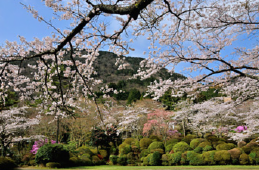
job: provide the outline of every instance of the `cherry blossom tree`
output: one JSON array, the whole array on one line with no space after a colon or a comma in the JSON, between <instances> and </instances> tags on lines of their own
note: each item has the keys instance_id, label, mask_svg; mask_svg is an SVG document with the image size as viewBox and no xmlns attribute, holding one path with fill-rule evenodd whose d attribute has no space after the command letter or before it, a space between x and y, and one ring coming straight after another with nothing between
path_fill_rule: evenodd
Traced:
<instances>
[{"instance_id":1,"label":"cherry blossom tree","mask_svg":"<svg viewBox=\"0 0 259 170\"><path fill-rule=\"evenodd\" d=\"M143 129L143 133L144 135L148 135L153 132L153 134L158 135L162 137L164 142L165 142L167 138L170 134L170 130L173 130L174 121L172 118L174 115L175 114L171 111L167 111L159 109L156 110L152 112L147 115L147 121L144 125Z\"/></svg>"},{"instance_id":2,"label":"cherry blossom tree","mask_svg":"<svg viewBox=\"0 0 259 170\"><path fill-rule=\"evenodd\" d=\"M227 136L236 141L241 141L250 137L252 137L256 134L258 134L258 126L259 128L258 119L258 97L252 100L246 101L240 104L236 104L236 102L232 100L233 101L224 102L224 97L220 97L216 98L213 98L207 101L200 103L187 103L183 104L183 102L176 105L180 109L177 111L175 111L173 119L178 122L185 122L181 125L186 127L182 128L188 129L195 133L202 136L208 132L214 134L219 137Z\"/></svg>"},{"instance_id":3,"label":"cherry blossom tree","mask_svg":"<svg viewBox=\"0 0 259 170\"><path fill-rule=\"evenodd\" d=\"M102 110L104 120L103 123L106 127L110 127L115 125L117 128L117 132L123 134L121 133L126 132L126 136L128 136L128 132L135 136L142 135L142 129L148 113L150 112L148 108L142 107L132 106L128 106L124 107L120 105L115 104L112 102L108 102L108 100L105 104L105 110Z\"/></svg>"},{"instance_id":4,"label":"cherry blossom tree","mask_svg":"<svg viewBox=\"0 0 259 170\"><path fill-rule=\"evenodd\" d=\"M206 132L210 132L222 138L222 134L228 135L227 131L228 132L235 128L239 120L235 110L233 109L234 104L232 103L224 103L223 98L224 97L220 97L218 98L214 98L210 100L200 103L194 104L190 104L186 107L180 110L175 113L175 119L185 119L181 117L183 116L181 115L185 115L189 118L185 121L185 124L192 132L196 132L197 134L203 136Z\"/></svg>"},{"instance_id":5,"label":"cherry blossom tree","mask_svg":"<svg viewBox=\"0 0 259 170\"><path fill-rule=\"evenodd\" d=\"M7 149L12 142L28 139L40 138L42 136L34 136L26 137L24 136L24 132L30 127L39 123L39 117L37 118L27 118L25 115L27 107L22 107L18 108L14 108L10 110L1 110L0 113L0 137L1 155L6 157L6 153Z\"/></svg>"},{"instance_id":6,"label":"cherry blossom tree","mask_svg":"<svg viewBox=\"0 0 259 170\"><path fill-rule=\"evenodd\" d=\"M0 49L0 96L3 100L7 90L11 88L19 93L21 99L35 100L39 98L44 99L41 105L51 105L48 109L49 113L73 114L76 106L76 99L83 95L84 97L93 96L93 101L97 104L95 95L92 88L102 81L92 78L96 73L92 65L97 55L99 50L108 46L108 50L113 52L119 56L128 54L133 49L131 43L140 36L145 36L150 43L147 50L148 58L141 63L141 67L137 75L144 79L149 77L161 69L167 67L173 73L177 64L187 63L183 69L189 72L201 71L200 75L181 80L171 81L170 79L157 81L150 86L148 92L153 95L154 99L159 99L167 90L172 89L172 96L179 97L187 93L189 98L195 98L201 91L205 91L213 84L221 87L222 93L228 95L238 103L258 96L258 57L259 47L256 43L257 37L259 15L258 11L259 1L253 0L224 0L220 1L216 0L181 0L177 1L169 0L135 0L131 1L121 0L99 0L95 1L87 0L73 0L69 1L55 0L44 0L45 5L53 10L55 20L69 20L71 29L62 30L41 16L38 11L28 4L23 4L26 9L37 19L53 29L53 34L42 39L36 38L32 41L28 41L22 35L19 42L6 42ZM235 42L248 38L252 39L248 47L234 46ZM33 78L23 76L23 71L28 67L33 70ZM110 27L106 21L110 19L116 20L118 28ZM36 64L23 66L21 65L28 60L34 60ZM103 120L98 105L96 111ZM36 92L42 95L32 95ZM226 54L226 49L231 52ZM122 64L119 68L124 68ZM64 82L64 78L69 85Z\"/></svg>"}]
</instances>

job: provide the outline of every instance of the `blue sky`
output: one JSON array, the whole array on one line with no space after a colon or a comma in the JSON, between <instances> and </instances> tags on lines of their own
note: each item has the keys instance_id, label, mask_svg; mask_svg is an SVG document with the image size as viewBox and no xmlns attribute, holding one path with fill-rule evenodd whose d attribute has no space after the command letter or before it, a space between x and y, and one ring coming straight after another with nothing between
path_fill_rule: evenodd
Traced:
<instances>
[{"instance_id":1,"label":"blue sky","mask_svg":"<svg viewBox=\"0 0 259 170\"><path fill-rule=\"evenodd\" d=\"M46 24L38 22L37 20L33 18L31 14L26 11L20 3L20 2L25 3L29 2L38 9L46 14L50 11L49 10L38 4L32 2L37 2L34 0L35 1L29 0L4 0L0 1L0 22L1 26L0 30L0 44L2 45L6 40L11 41L19 40L18 39L18 35L21 35L25 37L29 40L32 40L34 36L35 37L42 37L50 34L51 30L47 28ZM40 4L43 3L37 0Z\"/></svg>"},{"instance_id":2,"label":"blue sky","mask_svg":"<svg viewBox=\"0 0 259 170\"><path fill-rule=\"evenodd\" d=\"M3 45L6 40L11 41L19 41L18 35L24 36L28 41L33 40L34 37L42 38L45 36L50 36L53 29L48 27L45 23L39 21L32 16L20 3L21 2L25 4L30 5L34 7L39 11L39 15L43 16L47 20L51 18L52 11L48 8L43 5L45 3L40 0L0 0L0 26L1 24L0 33L0 45ZM70 26L68 21L59 21L52 24L54 25L62 30ZM136 42L134 42L136 47L141 47L147 42L144 37ZM136 49L137 50L129 55L137 57L141 57L143 52L140 48ZM117 26L111 21L111 25Z\"/></svg>"}]
</instances>

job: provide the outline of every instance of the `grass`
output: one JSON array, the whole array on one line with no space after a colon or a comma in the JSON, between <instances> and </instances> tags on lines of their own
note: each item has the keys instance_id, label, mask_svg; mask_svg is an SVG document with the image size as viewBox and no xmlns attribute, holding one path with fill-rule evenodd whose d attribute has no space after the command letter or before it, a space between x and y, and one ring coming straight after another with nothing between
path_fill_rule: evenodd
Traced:
<instances>
[{"instance_id":1,"label":"grass","mask_svg":"<svg viewBox=\"0 0 259 170\"><path fill-rule=\"evenodd\" d=\"M75 167L63 169L58 169L61 170L75 170L73 169L82 170L230 170L228 169L235 170L242 170L259 169L259 166L242 166L238 165L234 166L235 165L223 166L117 166L103 165L101 166L87 166ZM38 170L49 169L47 168L39 168L32 167L28 168L21 168L17 170Z\"/></svg>"}]
</instances>

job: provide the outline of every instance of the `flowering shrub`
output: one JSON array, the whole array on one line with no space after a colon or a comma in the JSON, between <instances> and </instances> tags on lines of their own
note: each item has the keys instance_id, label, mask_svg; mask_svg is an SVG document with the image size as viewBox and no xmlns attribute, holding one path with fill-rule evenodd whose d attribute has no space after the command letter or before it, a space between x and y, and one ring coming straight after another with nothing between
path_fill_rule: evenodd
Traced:
<instances>
[{"instance_id":1,"label":"flowering shrub","mask_svg":"<svg viewBox=\"0 0 259 170\"><path fill-rule=\"evenodd\" d=\"M36 154L39 148L46 144L48 144L48 139L43 140L35 141L33 146L32 147L31 151L29 151L33 154ZM51 144L55 144L56 142L57 141L51 140Z\"/></svg>"},{"instance_id":2,"label":"flowering shrub","mask_svg":"<svg viewBox=\"0 0 259 170\"><path fill-rule=\"evenodd\" d=\"M61 167L69 162L69 151L65 149L63 145L59 144L47 144L43 146L38 150L38 151L35 158L35 162L38 164L41 164L46 165L46 163L51 162L56 162L61 164Z\"/></svg>"},{"instance_id":3,"label":"flowering shrub","mask_svg":"<svg viewBox=\"0 0 259 170\"><path fill-rule=\"evenodd\" d=\"M247 126L238 126L235 130L235 131L240 133L244 131L245 130L247 130Z\"/></svg>"},{"instance_id":4,"label":"flowering shrub","mask_svg":"<svg viewBox=\"0 0 259 170\"><path fill-rule=\"evenodd\" d=\"M172 121L172 117L174 114L174 113L170 111L160 110L158 109L153 112L148 114L147 117L147 121L144 125L143 130L143 135L146 136L150 135L150 133L153 133L155 135L162 136L164 141L165 141L168 136L174 135L174 134L178 132L170 128L174 122Z\"/></svg>"}]
</instances>

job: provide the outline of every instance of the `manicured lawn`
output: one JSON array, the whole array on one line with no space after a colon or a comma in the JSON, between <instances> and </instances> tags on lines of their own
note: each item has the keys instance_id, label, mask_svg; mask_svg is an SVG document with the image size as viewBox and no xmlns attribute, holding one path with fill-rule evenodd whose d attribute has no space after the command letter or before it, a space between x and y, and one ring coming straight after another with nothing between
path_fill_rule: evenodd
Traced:
<instances>
[{"instance_id":1,"label":"manicured lawn","mask_svg":"<svg viewBox=\"0 0 259 170\"><path fill-rule=\"evenodd\" d=\"M61 170L70 170L74 169L81 170L201 170L199 169L206 170L236 170L259 169L259 166L232 166L234 165L228 166L114 166L104 165L102 166L88 166L76 167L64 169L58 169ZM18 170L36 170L49 169L47 168L39 168L31 167L29 168L21 168Z\"/></svg>"}]
</instances>

